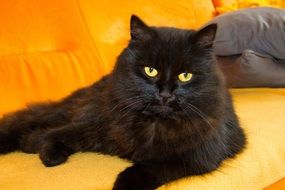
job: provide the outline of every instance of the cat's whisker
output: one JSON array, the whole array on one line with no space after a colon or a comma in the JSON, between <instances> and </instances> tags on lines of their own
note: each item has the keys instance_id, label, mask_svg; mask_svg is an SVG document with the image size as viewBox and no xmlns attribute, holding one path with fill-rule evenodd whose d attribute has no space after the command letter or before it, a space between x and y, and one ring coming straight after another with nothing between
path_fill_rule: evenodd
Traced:
<instances>
[{"instance_id":1,"label":"cat's whisker","mask_svg":"<svg viewBox=\"0 0 285 190\"><path fill-rule=\"evenodd\" d=\"M191 124L191 125L195 130L195 132L197 132L200 138L204 140L204 136L202 135L200 131L197 127L192 121L192 119L188 112L183 107L179 106L184 112L185 113L188 120ZM189 130L188 126L187 128L187 132L188 130L189 134L192 134L193 132Z\"/></svg>"},{"instance_id":2,"label":"cat's whisker","mask_svg":"<svg viewBox=\"0 0 285 190\"><path fill-rule=\"evenodd\" d=\"M145 106L144 110L147 110L151 104L152 103L148 103L146 107Z\"/></svg>"},{"instance_id":3,"label":"cat's whisker","mask_svg":"<svg viewBox=\"0 0 285 190\"><path fill-rule=\"evenodd\" d=\"M121 112L128 109L128 108L133 106L134 105L135 105L140 102L143 101L139 99L135 101L122 108L122 109L118 111Z\"/></svg>"},{"instance_id":4,"label":"cat's whisker","mask_svg":"<svg viewBox=\"0 0 285 190\"><path fill-rule=\"evenodd\" d=\"M184 104L189 108L204 120L208 125L209 126L213 129L215 130L215 129L208 119L207 120L207 116L199 109L192 104L188 103Z\"/></svg>"},{"instance_id":5,"label":"cat's whisker","mask_svg":"<svg viewBox=\"0 0 285 190\"><path fill-rule=\"evenodd\" d=\"M125 99L122 101L121 101L113 107L110 111L113 112L116 108L128 103L128 102L136 99L142 96L135 96L133 97L132 97Z\"/></svg>"},{"instance_id":6,"label":"cat's whisker","mask_svg":"<svg viewBox=\"0 0 285 190\"><path fill-rule=\"evenodd\" d=\"M120 99L119 103L114 106L110 111L113 112L115 109L116 111L116 108L120 107L127 104L131 103L135 100L141 99L145 99L147 97L143 95L139 95L137 96L131 97L123 100L121 101Z\"/></svg>"},{"instance_id":7,"label":"cat's whisker","mask_svg":"<svg viewBox=\"0 0 285 190\"><path fill-rule=\"evenodd\" d=\"M199 114L199 115L202 119L202 115L204 117L203 119L205 122L205 118L208 122L207 122L211 128L212 129L217 132L217 128L213 127L207 119L204 113L199 109L193 105L191 104L193 106L198 110L196 111L200 110L198 111L202 114L201 115ZM223 143L223 147L222 147L225 152L228 150L224 147L226 147ZM197 114L198 114L198 113L191 109L193 107L188 107ZM215 134L220 136L222 134L217 133ZM211 146L211 145L212 144L208 145ZM202 136L201 137L202 139Z\"/></svg>"},{"instance_id":8,"label":"cat's whisker","mask_svg":"<svg viewBox=\"0 0 285 190\"><path fill-rule=\"evenodd\" d=\"M126 116L130 111L134 110L135 106L143 100L139 100L133 103L126 107L129 108L129 109L124 108L126 111L125 112L124 114L120 116L119 120L120 120Z\"/></svg>"}]
</instances>

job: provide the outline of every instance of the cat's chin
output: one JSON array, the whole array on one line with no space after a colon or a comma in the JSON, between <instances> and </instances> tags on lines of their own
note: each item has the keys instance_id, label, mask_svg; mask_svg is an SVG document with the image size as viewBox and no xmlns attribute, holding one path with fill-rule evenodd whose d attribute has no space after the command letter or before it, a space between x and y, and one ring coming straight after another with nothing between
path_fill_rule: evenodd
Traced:
<instances>
[{"instance_id":1,"label":"cat's chin","mask_svg":"<svg viewBox=\"0 0 285 190\"><path fill-rule=\"evenodd\" d=\"M172 114L176 111L171 107L163 105L156 105L154 106L150 106L146 111L145 109L142 113L145 115L151 116L153 117L166 118L164 119L170 118L174 115Z\"/></svg>"}]
</instances>

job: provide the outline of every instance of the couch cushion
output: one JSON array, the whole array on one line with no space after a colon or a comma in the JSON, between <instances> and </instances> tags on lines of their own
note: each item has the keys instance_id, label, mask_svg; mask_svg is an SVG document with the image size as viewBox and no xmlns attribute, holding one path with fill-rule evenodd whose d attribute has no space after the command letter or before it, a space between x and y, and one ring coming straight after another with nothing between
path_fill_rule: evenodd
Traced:
<instances>
[{"instance_id":1,"label":"couch cushion","mask_svg":"<svg viewBox=\"0 0 285 190\"><path fill-rule=\"evenodd\" d=\"M280 180L279 180L273 184L264 189L265 190L281 190L285 189L285 177L283 178Z\"/></svg>"},{"instance_id":2,"label":"couch cushion","mask_svg":"<svg viewBox=\"0 0 285 190\"><path fill-rule=\"evenodd\" d=\"M285 176L285 146L284 142L285 126L284 107L285 109L285 89L245 89L241 90L233 90L234 97L234 101L242 126L245 130L247 137L248 144L246 149L235 158L226 160L219 169L207 175L185 178L162 187L159 189L172 190L182 189L185 190L212 190L223 189L238 190L242 189L259 190L271 184ZM1 170L0 181L0 188L4 190L13 190L17 189L26 190L89 190L93 189L100 190L110 190L115 179L118 173L132 164L128 162L114 157L99 155L95 153L78 153L71 156L67 162L56 167L47 168L42 165L37 155L18 153L11 153L6 155L0 155L0 166Z\"/></svg>"},{"instance_id":3,"label":"couch cushion","mask_svg":"<svg viewBox=\"0 0 285 190\"><path fill-rule=\"evenodd\" d=\"M101 62L99 54L96 52L91 39L78 10L77 1L63 0L58 1L52 0L31 1L12 0L1 2L0 11L0 110L0 114L18 109L24 106L28 102L55 100L59 99L67 95L72 91L78 88L89 84L98 79L105 73L103 62Z\"/></svg>"},{"instance_id":4,"label":"couch cushion","mask_svg":"<svg viewBox=\"0 0 285 190\"><path fill-rule=\"evenodd\" d=\"M285 1L283 0L213 0L214 4L216 8L217 13L222 14L227 12L231 12L237 10L237 9L253 7L277 7L275 8L281 7L285 8Z\"/></svg>"},{"instance_id":5,"label":"couch cushion","mask_svg":"<svg viewBox=\"0 0 285 190\"><path fill-rule=\"evenodd\" d=\"M227 84L230 87L285 87L285 64L277 60L270 56L255 52L251 50L244 50L241 55L233 56L217 56L218 64L223 72L226 78Z\"/></svg>"},{"instance_id":6,"label":"couch cushion","mask_svg":"<svg viewBox=\"0 0 285 190\"><path fill-rule=\"evenodd\" d=\"M127 44L130 37L129 26L131 14L136 14L148 24L150 25L163 26L168 26L184 28L197 28L207 22L214 17L215 11L214 6L211 0L196 1L174 0L169 1L161 0L151 1L139 0L101 1L79 0L79 9L86 24L103 61L106 69L110 70L113 68L116 58L122 50Z\"/></svg>"},{"instance_id":7,"label":"couch cushion","mask_svg":"<svg viewBox=\"0 0 285 190\"><path fill-rule=\"evenodd\" d=\"M214 50L216 55L223 56L235 55L240 54L246 49L250 49L257 52L269 55L275 58L280 59L285 59L285 37L284 33L285 29L285 9L269 8L251 8L247 9L244 9L221 15L215 18L208 23L218 23L218 29L215 40L214 45Z\"/></svg>"},{"instance_id":8,"label":"couch cushion","mask_svg":"<svg viewBox=\"0 0 285 190\"><path fill-rule=\"evenodd\" d=\"M0 13L0 115L24 107L27 103L34 102L60 99L80 87L88 85L112 70L116 58L129 41L129 22L131 14L137 14L151 24L165 25L196 28L212 18L215 10L211 0L205 0L201 3L196 1L148 1L138 0L130 1L126 0L120 1L65 0L49 0L33 1L10 0L1 2Z\"/></svg>"}]
</instances>

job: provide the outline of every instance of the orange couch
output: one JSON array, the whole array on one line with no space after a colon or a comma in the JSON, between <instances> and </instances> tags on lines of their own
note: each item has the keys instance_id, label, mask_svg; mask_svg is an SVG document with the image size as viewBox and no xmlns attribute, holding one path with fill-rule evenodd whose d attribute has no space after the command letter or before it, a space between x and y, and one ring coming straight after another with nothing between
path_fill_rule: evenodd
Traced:
<instances>
[{"instance_id":1,"label":"orange couch","mask_svg":"<svg viewBox=\"0 0 285 190\"><path fill-rule=\"evenodd\" d=\"M166 25L184 28L198 28L217 14L217 7L229 6L226 1L197 0L154 1L132 0L109 1L73 0L38 0L11 0L7 1L1 0L0 13L0 115L25 107L27 103L52 100L58 100L79 88L90 84L111 71L117 56L126 45L129 39L129 23L130 15L135 13L152 25ZM246 151L233 160L227 160L219 170L207 175L187 178L162 187L160 189L262 189L285 176L285 148L283 144L285 131L285 119L282 112L285 107L285 89L248 89L246 90L233 90L234 99L241 122L246 130L249 141L248 147ZM36 190L64 189L69 190L110 189L118 173L132 163L117 158L90 153L79 153L72 156L65 164L52 168L45 168L40 162L36 155L31 155L20 153L12 153L7 155L0 155L0 189L7 190Z\"/></svg>"},{"instance_id":2,"label":"orange couch","mask_svg":"<svg viewBox=\"0 0 285 190\"><path fill-rule=\"evenodd\" d=\"M192 27L196 28L212 18L215 10L211 0L205 0L200 3L181 1L166 2L162 0L153 2L140 0L130 1L126 0L116 1L67 0L43 0L39 1L33 0L12 0L6 1L2 0L0 8L0 97L0 114L8 112L23 107L29 102L52 100L56 100L65 96L75 89L90 84L98 79L103 75L111 71L117 56L126 45L129 38L129 20L132 13L140 15L148 22L157 25L167 25L187 28Z\"/></svg>"}]
</instances>

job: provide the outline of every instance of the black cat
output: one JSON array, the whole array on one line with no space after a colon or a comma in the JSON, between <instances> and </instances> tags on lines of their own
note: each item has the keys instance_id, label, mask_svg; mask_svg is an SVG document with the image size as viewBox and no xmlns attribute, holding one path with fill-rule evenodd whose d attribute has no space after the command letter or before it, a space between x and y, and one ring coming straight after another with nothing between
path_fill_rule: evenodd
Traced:
<instances>
[{"instance_id":1,"label":"black cat","mask_svg":"<svg viewBox=\"0 0 285 190\"><path fill-rule=\"evenodd\" d=\"M0 153L7 153L16 150L21 150L28 153L39 153L43 164L47 166L54 166L65 162L70 154L81 151L93 151L116 156L134 161L134 165L120 173L112 189L119 190L152 190L168 182L187 176L203 174L215 170L223 160L241 151L245 144L245 137L234 111L230 95L225 87L222 75L217 67L212 51L212 46L217 27L214 23L197 32L190 30L185 30L163 27L150 27L145 24L136 16L131 17L131 39L127 48L125 48L119 57L112 73L90 86L79 90L59 102L32 105L25 109L4 116L0 121Z\"/></svg>"}]
</instances>

